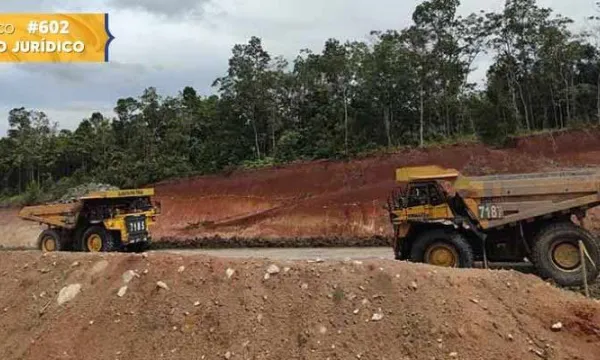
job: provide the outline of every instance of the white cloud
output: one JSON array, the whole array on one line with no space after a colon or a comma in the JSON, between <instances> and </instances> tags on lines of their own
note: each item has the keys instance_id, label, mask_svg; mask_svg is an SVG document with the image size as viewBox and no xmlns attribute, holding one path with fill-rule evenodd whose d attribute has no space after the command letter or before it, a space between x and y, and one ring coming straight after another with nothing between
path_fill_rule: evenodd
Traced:
<instances>
[{"instance_id":1,"label":"white cloud","mask_svg":"<svg viewBox=\"0 0 600 360\"><path fill-rule=\"evenodd\" d=\"M109 12L109 27L115 38L110 47L110 64L69 65L59 64L37 65L30 64L14 65L1 64L2 84L0 91L0 135L5 134L7 127L6 117L10 108L22 106L43 110L63 127L72 128L83 118L98 110L110 115L118 97L139 96L145 87L154 86L164 95L174 95L185 86L193 86L201 93L210 94L212 81L225 73L232 46L236 43L244 43L253 35L261 37L267 50L273 55L283 55L292 61L302 47L320 51L325 41L332 36L342 40L366 40L370 30L400 29L410 24L412 11L420 1L412 0L165 0L3 0L0 4L0 12L71 11ZM540 5L550 7L579 22L587 15L597 11L593 0L539 0ZM465 15L482 9L499 11L505 0L480 1L464 0L460 12ZM484 78L490 60L483 58L475 65L480 68L473 75L474 80Z\"/></svg>"}]
</instances>

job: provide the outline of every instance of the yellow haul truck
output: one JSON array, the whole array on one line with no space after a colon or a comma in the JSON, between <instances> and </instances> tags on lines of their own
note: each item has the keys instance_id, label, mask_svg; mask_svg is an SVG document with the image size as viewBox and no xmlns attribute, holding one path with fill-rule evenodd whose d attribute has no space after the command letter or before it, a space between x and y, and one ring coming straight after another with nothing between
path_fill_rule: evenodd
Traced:
<instances>
[{"instance_id":1,"label":"yellow haul truck","mask_svg":"<svg viewBox=\"0 0 600 360\"><path fill-rule=\"evenodd\" d=\"M154 189L135 189L131 190L115 190L92 192L69 203L59 203L25 207L20 211L19 216L26 220L38 222L49 227L38 236L37 246L44 252L63 251L104 252L129 250L140 251L147 249L151 241L151 236L147 228L155 223L156 217L160 212L160 203L153 204L151 199L154 194Z\"/></svg>"},{"instance_id":2,"label":"yellow haul truck","mask_svg":"<svg viewBox=\"0 0 600 360\"><path fill-rule=\"evenodd\" d=\"M388 200L388 208L395 235L393 246L396 259L442 266L467 268L473 266L475 261L483 261L485 266L500 265L533 264L541 278L552 279L561 286L579 286L583 284L583 270L581 253L583 249L588 282L592 282L598 277L600 264L600 243L589 231L576 224L576 218L581 223L588 209L600 205L600 173L598 169L541 173L471 177L462 176L457 170L431 166L397 168L396 177L399 186Z\"/></svg>"}]
</instances>

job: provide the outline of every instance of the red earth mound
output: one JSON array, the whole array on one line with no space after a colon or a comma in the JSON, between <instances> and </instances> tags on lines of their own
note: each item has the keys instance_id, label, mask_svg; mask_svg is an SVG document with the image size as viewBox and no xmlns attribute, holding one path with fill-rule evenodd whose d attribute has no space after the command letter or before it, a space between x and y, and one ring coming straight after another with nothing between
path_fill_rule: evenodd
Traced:
<instances>
[{"instance_id":1,"label":"red earth mound","mask_svg":"<svg viewBox=\"0 0 600 360\"><path fill-rule=\"evenodd\" d=\"M576 294L556 289L533 276L507 271L462 270L435 268L424 265L385 261L307 263L303 262L271 262L259 260L228 260L197 255L180 255L164 253L95 255L62 253L43 256L38 252L2 252L0 258L0 359L71 359L332 359L520 359L588 360L597 358L600 351L600 304Z\"/></svg>"},{"instance_id":2,"label":"red earth mound","mask_svg":"<svg viewBox=\"0 0 600 360\"><path fill-rule=\"evenodd\" d=\"M495 150L479 144L460 145L423 149L413 149L346 162L322 161L296 164L275 168L235 172L227 176L219 175L164 182L155 186L164 211L156 230L158 238L190 239L217 236L226 237L296 240L300 238L313 238L368 239L374 237L388 237L392 234L384 207L388 195L394 187L394 171L397 167L434 164L458 169L468 175L540 171L566 167L592 166L600 164L600 131L574 131L519 138L508 148ZM599 219L596 213L592 213L586 226L593 228Z\"/></svg>"}]
</instances>

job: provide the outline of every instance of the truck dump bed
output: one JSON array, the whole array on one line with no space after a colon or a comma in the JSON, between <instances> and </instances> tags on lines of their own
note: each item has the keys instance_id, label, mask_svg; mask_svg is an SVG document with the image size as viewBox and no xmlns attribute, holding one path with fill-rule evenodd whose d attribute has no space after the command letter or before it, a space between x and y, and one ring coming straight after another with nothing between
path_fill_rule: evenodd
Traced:
<instances>
[{"instance_id":1,"label":"truck dump bed","mask_svg":"<svg viewBox=\"0 0 600 360\"><path fill-rule=\"evenodd\" d=\"M80 197L69 203L58 203L24 207L19 213L19 217L25 220L33 221L61 228L72 229L76 228L76 222L78 214L81 210L85 201L104 199L118 199L125 198L148 197L154 195L154 189L132 189L128 190L115 190L92 192Z\"/></svg>"},{"instance_id":2,"label":"truck dump bed","mask_svg":"<svg viewBox=\"0 0 600 360\"><path fill-rule=\"evenodd\" d=\"M600 205L600 170L596 169L591 170L569 171L523 174L486 176L463 178L459 177L455 184L455 189L462 198L475 200L477 204L477 216L481 221L482 228L492 228L523 220L544 216L559 212L570 212L575 209L585 210ZM483 214L492 205L496 206L497 217Z\"/></svg>"},{"instance_id":3,"label":"truck dump bed","mask_svg":"<svg viewBox=\"0 0 600 360\"><path fill-rule=\"evenodd\" d=\"M445 169L435 166L398 169L397 178L399 182L408 181L446 180L451 182L457 193L464 201L474 217L478 219L483 229L498 227L524 220L547 216L562 212L567 213L579 210L584 211L590 208L600 205L600 169L570 170L540 173L531 173L468 177L462 175L455 169Z\"/></svg>"},{"instance_id":4,"label":"truck dump bed","mask_svg":"<svg viewBox=\"0 0 600 360\"><path fill-rule=\"evenodd\" d=\"M73 202L75 203L57 204L51 204L25 207L20 211L18 216L23 219L62 228L71 229L75 228L76 216L82 206L82 202Z\"/></svg>"}]
</instances>

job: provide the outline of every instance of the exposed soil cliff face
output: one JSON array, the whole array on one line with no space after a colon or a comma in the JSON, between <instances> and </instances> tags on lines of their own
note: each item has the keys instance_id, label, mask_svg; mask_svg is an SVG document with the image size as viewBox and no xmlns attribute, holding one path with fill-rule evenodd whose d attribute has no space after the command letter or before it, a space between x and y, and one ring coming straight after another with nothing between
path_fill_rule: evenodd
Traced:
<instances>
[{"instance_id":1,"label":"exposed soil cliff face","mask_svg":"<svg viewBox=\"0 0 600 360\"><path fill-rule=\"evenodd\" d=\"M365 238L391 235L387 213L384 208L387 197L394 186L394 172L397 167L432 164L455 168L468 175L541 171L562 168L600 165L600 131L591 132L577 131L548 135L539 135L515 140L511 147L498 150L475 144L430 148L424 150L414 149L345 162L323 161L289 165L279 168L236 172L227 176L211 176L165 182L155 186L165 210L155 232L160 236L185 239L214 236L252 238L286 238L293 239L305 237ZM591 212L587 227L600 227L598 212Z\"/></svg>"}]
</instances>

